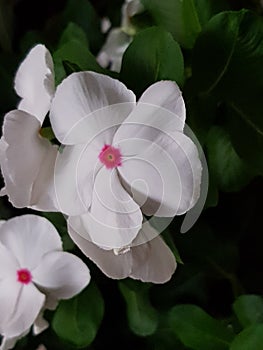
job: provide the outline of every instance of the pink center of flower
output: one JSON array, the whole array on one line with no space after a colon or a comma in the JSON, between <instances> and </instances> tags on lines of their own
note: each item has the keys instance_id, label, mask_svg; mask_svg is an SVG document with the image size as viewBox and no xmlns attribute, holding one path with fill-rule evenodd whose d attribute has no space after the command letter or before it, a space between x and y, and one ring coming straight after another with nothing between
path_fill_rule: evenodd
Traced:
<instances>
[{"instance_id":1,"label":"pink center of flower","mask_svg":"<svg viewBox=\"0 0 263 350\"><path fill-rule=\"evenodd\" d=\"M110 145L105 144L100 153L99 156L100 161L105 165L107 169L111 169L122 165L121 160L122 156L119 149L114 147Z\"/></svg>"},{"instance_id":2,"label":"pink center of flower","mask_svg":"<svg viewBox=\"0 0 263 350\"><path fill-rule=\"evenodd\" d=\"M17 281L21 283L26 284L30 283L32 279L32 276L29 270L25 269L21 269L17 271Z\"/></svg>"}]
</instances>

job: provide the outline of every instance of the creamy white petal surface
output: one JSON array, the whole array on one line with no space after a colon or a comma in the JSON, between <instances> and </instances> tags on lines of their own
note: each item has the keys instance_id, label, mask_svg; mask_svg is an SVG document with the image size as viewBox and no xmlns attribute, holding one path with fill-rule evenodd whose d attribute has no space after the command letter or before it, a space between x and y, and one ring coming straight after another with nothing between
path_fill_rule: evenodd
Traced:
<instances>
[{"instance_id":1,"label":"creamy white petal surface","mask_svg":"<svg viewBox=\"0 0 263 350\"><path fill-rule=\"evenodd\" d=\"M18 105L18 109L25 111L36 116L42 125L44 118L49 110L51 100L53 96L55 89L53 66L53 61L50 53L44 45L36 45L28 54L19 67L15 77L15 89L17 93L22 99Z\"/></svg>"},{"instance_id":2,"label":"creamy white petal surface","mask_svg":"<svg viewBox=\"0 0 263 350\"><path fill-rule=\"evenodd\" d=\"M92 72L80 72L72 74L63 81L58 87L51 105L50 117L52 127L58 140L64 144L75 144L84 142L83 137L87 132L87 139L92 131L93 137L115 123L120 124L127 116L133 108L135 103L135 96L132 91L128 90L124 84L117 80L104 75ZM125 112L121 110L122 113L118 113L114 108L111 112L109 105L124 104ZM99 123L92 113L100 113L101 110L101 118L106 125ZM102 110L107 107L105 112ZM109 126L106 124L109 120Z\"/></svg>"},{"instance_id":3,"label":"creamy white petal surface","mask_svg":"<svg viewBox=\"0 0 263 350\"><path fill-rule=\"evenodd\" d=\"M69 219L70 225L85 238L88 236L95 244L106 249L120 248L131 243L141 228L142 220L142 215L139 207L124 189L119 180L116 170L111 171L105 168L102 168L96 177L94 186L92 203L89 212L80 216L71 216Z\"/></svg>"},{"instance_id":4,"label":"creamy white petal surface","mask_svg":"<svg viewBox=\"0 0 263 350\"><path fill-rule=\"evenodd\" d=\"M0 142L1 143L0 162L5 184L4 194L7 194L12 204L16 207L30 207L39 210L57 211L56 206L54 192L54 166L57 154L57 147L52 145L48 140L40 136L39 132L41 127L40 122L33 116L23 111L15 110L8 113L5 117L3 127L3 136Z\"/></svg>"},{"instance_id":5,"label":"creamy white petal surface","mask_svg":"<svg viewBox=\"0 0 263 350\"><path fill-rule=\"evenodd\" d=\"M15 344L16 340L27 334L34 323L34 332L38 333L44 330L49 324L43 319L43 310L49 306L51 300L67 299L77 294L89 283L90 277L89 271L85 264L77 257L69 253L63 253L60 236L52 224L46 219L42 217L33 215L23 215L1 223L0 230L0 251L1 255L0 280L0 334L4 337L0 349L7 349Z\"/></svg>"}]
</instances>

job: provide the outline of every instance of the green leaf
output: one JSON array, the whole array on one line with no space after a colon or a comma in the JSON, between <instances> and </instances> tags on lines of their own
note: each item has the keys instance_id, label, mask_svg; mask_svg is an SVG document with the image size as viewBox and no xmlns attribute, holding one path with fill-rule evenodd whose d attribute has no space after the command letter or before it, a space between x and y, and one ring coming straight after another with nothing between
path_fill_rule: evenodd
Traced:
<instances>
[{"instance_id":1,"label":"green leaf","mask_svg":"<svg viewBox=\"0 0 263 350\"><path fill-rule=\"evenodd\" d=\"M69 300L61 301L54 315L52 322L52 327L58 336L68 343L75 347L81 348L90 345L95 338L103 317L104 311L104 302L100 293L100 292L94 283L91 283L86 289L77 296Z\"/></svg>"},{"instance_id":2,"label":"green leaf","mask_svg":"<svg viewBox=\"0 0 263 350\"><path fill-rule=\"evenodd\" d=\"M67 25L67 26L65 30L63 32L60 38L59 45L58 44L59 47L67 43L72 40L74 40L78 41L84 45L86 47L88 47L89 46L88 41L86 34L82 28L75 23L71 22Z\"/></svg>"},{"instance_id":3,"label":"green leaf","mask_svg":"<svg viewBox=\"0 0 263 350\"><path fill-rule=\"evenodd\" d=\"M171 33L176 41L185 48L189 49L193 47L196 39L202 28L202 25L206 23L210 19L212 15L219 11L223 6L222 1L214 0L167 0L163 1L155 0L142 0L143 4L154 20L155 24L163 28Z\"/></svg>"},{"instance_id":4,"label":"green leaf","mask_svg":"<svg viewBox=\"0 0 263 350\"><path fill-rule=\"evenodd\" d=\"M178 305L171 309L169 317L169 322L171 327L184 345L194 350L228 350L234 335L231 330L226 327L219 321L213 318L200 308L194 305Z\"/></svg>"},{"instance_id":5,"label":"green leaf","mask_svg":"<svg viewBox=\"0 0 263 350\"><path fill-rule=\"evenodd\" d=\"M238 155L233 147L230 137L224 129L215 125L210 131L208 135L206 144L208 157L209 169L210 176L214 177L217 184L221 190L226 191L238 191L247 184L252 178L252 174L249 169L247 165Z\"/></svg>"},{"instance_id":6,"label":"green leaf","mask_svg":"<svg viewBox=\"0 0 263 350\"><path fill-rule=\"evenodd\" d=\"M149 285L137 282L131 281L125 281L119 282L119 288L126 302L127 312L127 316L130 329L136 334L140 336L148 336L152 334L156 331L158 324L158 317L157 312L152 306L149 300L148 289L149 291Z\"/></svg>"},{"instance_id":7,"label":"green leaf","mask_svg":"<svg viewBox=\"0 0 263 350\"><path fill-rule=\"evenodd\" d=\"M238 154L263 173L263 161L262 154L259 150L259 146L263 146L263 120L262 116L263 102L262 98L263 82L263 72L262 68L263 52L263 19L250 11L243 10L238 12L227 12L221 13L213 17L206 26L197 41L193 54L192 79L196 90L196 94L200 96L209 96L216 97L218 102L223 102L228 106L229 112L227 116L227 122L233 144Z\"/></svg>"},{"instance_id":8,"label":"green leaf","mask_svg":"<svg viewBox=\"0 0 263 350\"><path fill-rule=\"evenodd\" d=\"M244 330L237 336L236 337L230 347L230 350L262 350L263 338L263 324L256 324Z\"/></svg>"},{"instance_id":9,"label":"green leaf","mask_svg":"<svg viewBox=\"0 0 263 350\"><path fill-rule=\"evenodd\" d=\"M73 22L83 29L87 36L90 46L92 52L97 52L100 48L103 42L103 35L100 28L100 20L90 2L86 0L77 0L77 4L75 0L68 0L67 4L62 17L62 21L66 26L69 22Z\"/></svg>"},{"instance_id":10,"label":"green leaf","mask_svg":"<svg viewBox=\"0 0 263 350\"><path fill-rule=\"evenodd\" d=\"M253 295L242 295L234 302L233 307L235 313L240 323L244 328L254 324L257 323L263 323L263 300L261 296Z\"/></svg>"},{"instance_id":11,"label":"green leaf","mask_svg":"<svg viewBox=\"0 0 263 350\"><path fill-rule=\"evenodd\" d=\"M166 79L175 81L180 85L182 85L184 80L184 66L182 53L179 45L175 42L170 34L162 29L157 27L152 27L138 33L124 54L122 64L120 76L122 81L126 83L128 87L140 95L148 86L157 81Z\"/></svg>"},{"instance_id":12,"label":"green leaf","mask_svg":"<svg viewBox=\"0 0 263 350\"><path fill-rule=\"evenodd\" d=\"M95 57L92 55L87 46L85 46L77 40L70 40L70 41L61 46L58 50L54 52L53 56L56 82L57 84L61 82L67 75L64 64L63 62L67 62L67 67L70 65L73 71L79 70L83 71L87 70L96 71L94 72L104 73L104 69L100 67L100 66L96 61Z\"/></svg>"}]
</instances>

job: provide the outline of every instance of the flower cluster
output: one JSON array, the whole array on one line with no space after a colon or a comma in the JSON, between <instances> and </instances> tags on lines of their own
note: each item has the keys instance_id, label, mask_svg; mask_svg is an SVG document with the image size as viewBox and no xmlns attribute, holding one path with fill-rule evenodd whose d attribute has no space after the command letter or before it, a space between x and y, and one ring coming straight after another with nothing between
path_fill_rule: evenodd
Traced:
<instances>
[{"instance_id":1,"label":"flower cluster","mask_svg":"<svg viewBox=\"0 0 263 350\"><path fill-rule=\"evenodd\" d=\"M44 45L37 45L29 53L18 69L15 79L15 89L21 100L17 109L10 112L4 117L3 134L0 143L0 163L5 185L0 194L8 196L11 203L18 208L26 207L41 211L58 211L66 216L69 236L85 255L95 262L107 276L118 279L128 277L147 282L163 283L169 280L177 267L174 255L159 234L164 229L152 224L160 218L166 218L169 223L174 216L184 214L195 205L199 197L202 169L196 145L184 134L185 118L185 107L181 92L176 83L169 81L158 82L149 87L137 101L135 94L118 80L91 71L72 73L55 89L52 57ZM10 220L1 226L0 239L2 252L0 258L5 260L1 290L5 298L12 288L13 299L4 304L1 313L0 333L4 336L3 349L27 332L34 322L36 330L44 327L38 317L55 299L68 298L80 291L89 281L88 269L74 256L61 252L61 244L53 227L41 217L28 216ZM43 123L48 112L52 130L56 138L56 145L44 136ZM26 301L32 293L33 307L26 309ZM27 254L32 243L35 252ZM20 221L21 233L17 228Z\"/></svg>"}]
</instances>

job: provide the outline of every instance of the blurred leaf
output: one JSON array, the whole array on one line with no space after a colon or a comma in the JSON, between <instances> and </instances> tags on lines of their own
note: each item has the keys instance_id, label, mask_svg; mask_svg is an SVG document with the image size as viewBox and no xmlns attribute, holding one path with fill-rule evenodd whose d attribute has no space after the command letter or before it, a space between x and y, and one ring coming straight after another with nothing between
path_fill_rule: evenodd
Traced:
<instances>
[{"instance_id":1,"label":"blurred leaf","mask_svg":"<svg viewBox=\"0 0 263 350\"><path fill-rule=\"evenodd\" d=\"M100 48L103 42L103 35L100 29L100 20L90 2L86 0L78 0L77 2L74 0L68 0L67 5L63 13L62 21L65 25L70 22L74 22L83 29L87 36L90 46L92 52L97 52Z\"/></svg>"},{"instance_id":2,"label":"blurred leaf","mask_svg":"<svg viewBox=\"0 0 263 350\"><path fill-rule=\"evenodd\" d=\"M103 317L104 311L104 302L100 292L94 283L91 283L86 289L77 296L69 300L61 301L54 315L52 322L52 327L58 336L68 343L75 347L85 347L92 343L95 338Z\"/></svg>"},{"instance_id":3,"label":"blurred leaf","mask_svg":"<svg viewBox=\"0 0 263 350\"><path fill-rule=\"evenodd\" d=\"M170 325L183 344L193 350L228 350L234 335L231 330L226 327L219 321L213 318L200 308L194 305L178 305L171 309L170 314Z\"/></svg>"},{"instance_id":4,"label":"blurred leaf","mask_svg":"<svg viewBox=\"0 0 263 350\"><path fill-rule=\"evenodd\" d=\"M263 300L261 296L253 295L242 295L234 302L233 307L235 313L240 323L244 328L254 324L257 323L263 323Z\"/></svg>"},{"instance_id":5,"label":"blurred leaf","mask_svg":"<svg viewBox=\"0 0 263 350\"><path fill-rule=\"evenodd\" d=\"M126 302L127 312L127 316L130 329L136 334L140 336L148 336L152 334L156 331L158 324L158 315L156 310L152 306L150 302L148 293L149 285L137 282L131 281L123 281L119 283L119 288ZM138 287L135 286L139 283Z\"/></svg>"},{"instance_id":6,"label":"blurred leaf","mask_svg":"<svg viewBox=\"0 0 263 350\"><path fill-rule=\"evenodd\" d=\"M88 40L86 34L82 28L76 24L71 22L70 22L65 29L62 34L58 46L62 46L62 45L67 43L72 40L74 40L78 41L84 45L86 47L90 46L89 45Z\"/></svg>"},{"instance_id":7,"label":"blurred leaf","mask_svg":"<svg viewBox=\"0 0 263 350\"><path fill-rule=\"evenodd\" d=\"M216 97L219 102L224 101L230 108L228 116L231 139L238 154L252 164L263 173L263 158L260 156L259 147L263 145L263 120L262 116L263 102L262 98L263 82L263 72L262 68L263 52L263 19L251 12L246 10L236 12L227 12L221 13L213 17L204 28L197 41L193 52L192 81L195 86L197 95L206 97L211 96ZM249 142L244 142L247 138Z\"/></svg>"},{"instance_id":8,"label":"blurred leaf","mask_svg":"<svg viewBox=\"0 0 263 350\"><path fill-rule=\"evenodd\" d=\"M243 187L249 183L253 176L248 167L246 163L238 156L233 147L231 141L230 137L224 129L215 125L210 131L208 135L206 144L208 156L208 160L210 172L210 176L214 176L216 182L221 190L226 191L239 191Z\"/></svg>"},{"instance_id":9,"label":"blurred leaf","mask_svg":"<svg viewBox=\"0 0 263 350\"><path fill-rule=\"evenodd\" d=\"M63 45L53 54L56 84L59 84L67 75L63 62L67 62L68 67L70 63L71 68L75 71L73 67L78 67L78 70L84 71L89 70L101 73L104 73L104 71L96 61L95 57L92 55L87 46L83 46L83 44L77 40L71 40Z\"/></svg>"},{"instance_id":10,"label":"blurred leaf","mask_svg":"<svg viewBox=\"0 0 263 350\"><path fill-rule=\"evenodd\" d=\"M148 86L157 81L166 79L175 81L180 85L182 85L184 80L184 66L182 53L179 45L175 42L170 34L162 29L157 27L152 27L138 33L135 37L133 41L125 52L123 58L120 76L122 81L126 83L128 87L140 95Z\"/></svg>"},{"instance_id":11,"label":"blurred leaf","mask_svg":"<svg viewBox=\"0 0 263 350\"><path fill-rule=\"evenodd\" d=\"M13 8L15 3L14 0L0 0L0 45L4 52L9 52L13 49L12 48L13 24L14 10Z\"/></svg>"},{"instance_id":12,"label":"blurred leaf","mask_svg":"<svg viewBox=\"0 0 263 350\"><path fill-rule=\"evenodd\" d=\"M211 16L222 8L222 1L214 0L168 0L160 2L159 0L141 0L147 10L151 15L157 25L160 26L171 33L176 41L185 48L189 49L193 47L196 39L202 28L202 25L208 21Z\"/></svg>"},{"instance_id":13,"label":"blurred leaf","mask_svg":"<svg viewBox=\"0 0 263 350\"><path fill-rule=\"evenodd\" d=\"M244 330L238 335L236 337L231 345L229 349L232 350L262 350L263 338L263 324L256 324Z\"/></svg>"},{"instance_id":14,"label":"blurred leaf","mask_svg":"<svg viewBox=\"0 0 263 350\"><path fill-rule=\"evenodd\" d=\"M177 263L183 264L183 262L181 258L178 250L176 246L172 236L169 230L167 228L163 233L162 231L162 236L166 243L172 251L176 259Z\"/></svg>"}]
</instances>

